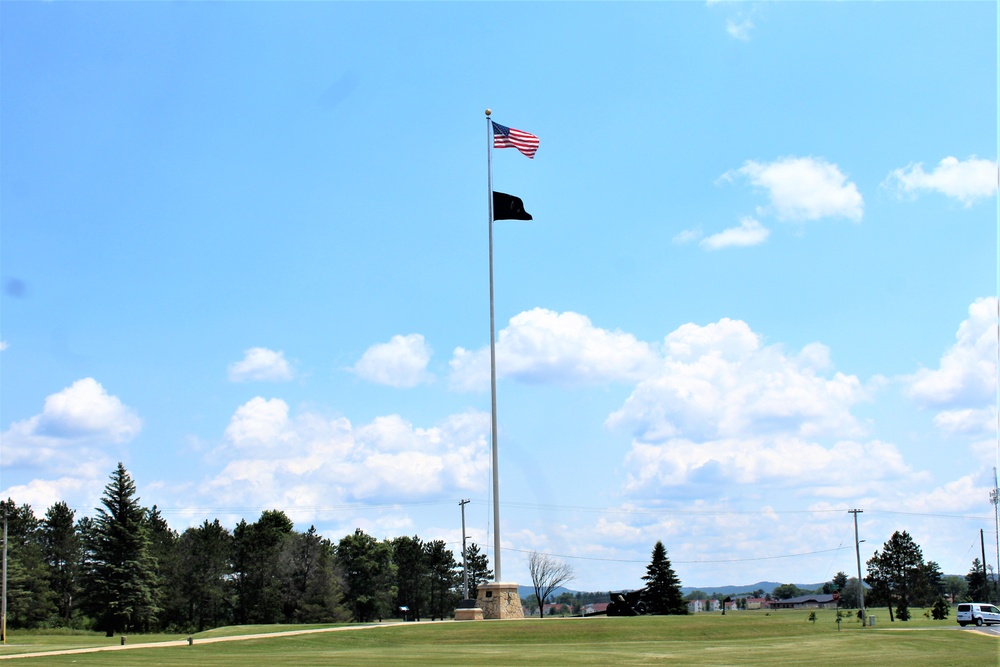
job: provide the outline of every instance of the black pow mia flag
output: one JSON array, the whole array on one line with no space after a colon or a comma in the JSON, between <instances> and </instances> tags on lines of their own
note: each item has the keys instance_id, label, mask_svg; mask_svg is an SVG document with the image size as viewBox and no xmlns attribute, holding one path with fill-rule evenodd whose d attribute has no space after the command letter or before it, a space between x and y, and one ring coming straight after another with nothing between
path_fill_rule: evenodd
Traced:
<instances>
[{"instance_id":1,"label":"black pow mia flag","mask_svg":"<svg viewBox=\"0 0 1000 667\"><path fill-rule=\"evenodd\" d=\"M524 210L523 202L519 197L513 196L505 193L493 191L493 220L533 220L532 216Z\"/></svg>"}]
</instances>

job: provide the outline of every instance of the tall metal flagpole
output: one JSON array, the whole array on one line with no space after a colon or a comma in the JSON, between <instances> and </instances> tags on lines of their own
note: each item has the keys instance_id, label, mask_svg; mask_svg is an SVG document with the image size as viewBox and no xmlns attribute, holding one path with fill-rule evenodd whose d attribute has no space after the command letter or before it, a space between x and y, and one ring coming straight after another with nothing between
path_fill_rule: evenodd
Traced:
<instances>
[{"instance_id":1,"label":"tall metal flagpole","mask_svg":"<svg viewBox=\"0 0 1000 667\"><path fill-rule=\"evenodd\" d=\"M494 218L492 180L492 167L491 163L493 140L492 122L490 118L491 110L487 108L486 113L488 136L488 200L489 222L489 279L490 301L490 351L491 373L492 452L493 519L494 525L494 581L501 582L501 550L499 500L498 453L497 440L496 375L493 260L493 224Z\"/></svg>"}]
</instances>

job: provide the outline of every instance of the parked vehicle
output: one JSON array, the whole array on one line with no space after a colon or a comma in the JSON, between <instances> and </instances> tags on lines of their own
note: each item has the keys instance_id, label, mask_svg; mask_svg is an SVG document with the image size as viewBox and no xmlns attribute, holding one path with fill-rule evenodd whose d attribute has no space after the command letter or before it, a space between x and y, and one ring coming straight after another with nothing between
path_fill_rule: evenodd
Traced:
<instances>
[{"instance_id":1,"label":"parked vehicle","mask_svg":"<svg viewBox=\"0 0 1000 667\"><path fill-rule=\"evenodd\" d=\"M956 617L958 624L963 627L971 623L980 626L992 624L1000 624L1000 609L989 603L974 603L962 603L958 605Z\"/></svg>"}]
</instances>

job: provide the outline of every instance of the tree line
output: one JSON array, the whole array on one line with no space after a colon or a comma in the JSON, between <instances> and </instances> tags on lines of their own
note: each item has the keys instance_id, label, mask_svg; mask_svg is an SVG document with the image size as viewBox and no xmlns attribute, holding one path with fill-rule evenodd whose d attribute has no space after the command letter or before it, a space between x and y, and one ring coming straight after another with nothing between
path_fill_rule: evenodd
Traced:
<instances>
[{"instance_id":1,"label":"tree line","mask_svg":"<svg viewBox=\"0 0 1000 667\"><path fill-rule=\"evenodd\" d=\"M927 608L931 617L939 620L947 617L950 603L962 601L989 601L997 599L997 578L976 558L966 576L943 574L937 562L924 560L922 549L906 531L896 531L866 563L867 574L864 578L864 601L867 608L886 607L891 621L897 619L905 621L911 619L911 607ZM803 589L793 584L781 584L768 593L761 589L733 596L740 608L746 608L746 598L763 598L767 600L784 600L811 594L839 594L838 607L855 610L858 606L860 584L856 577L850 577L841 570L831 580L814 590ZM697 589L687 595L687 599L708 599L709 595Z\"/></svg>"},{"instance_id":2,"label":"tree line","mask_svg":"<svg viewBox=\"0 0 1000 667\"><path fill-rule=\"evenodd\" d=\"M314 526L301 533L281 510L267 510L253 524L242 519L231 532L216 519L178 533L171 529L156 506L147 509L140 504L132 478L121 463L112 474L94 516L77 518L64 501L53 504L39 520L29 505L0 502L8 528L7 626L12 629L65 627L103 631L109 636L127 632L193 632L233 624L326 623L353 620L364 622L403 615L413 619L449 617L462 596L463 568L442 540L424 541L417 536L378 540L359 529L335 543L317 533ZM493 578L487 558L473 542L468 548L470 597L475 597L477 587Z\"/></svg>"}]
</instances>

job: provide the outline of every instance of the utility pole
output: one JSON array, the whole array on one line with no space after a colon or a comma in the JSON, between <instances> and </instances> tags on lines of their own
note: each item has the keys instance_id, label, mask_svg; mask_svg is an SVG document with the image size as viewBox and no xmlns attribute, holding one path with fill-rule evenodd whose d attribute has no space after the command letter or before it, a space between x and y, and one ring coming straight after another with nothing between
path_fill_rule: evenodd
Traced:
<instances>
[{"instance_id":1,"label":"utility pole","mask_svg":"<svg viewBox=\"0 0 1000 667\"><path fill-rule=\"evenodd\" d=\"M997 562L996 578L994 583L995 585L996 602L1000 604L1000 485L998 487L997 468L995 465L993 469L994 475L994 487L990 492L990 500L994 507L996 534Z\"/></svg>"},{"instance_id":2,"label":"utility pole","mask_svg":"<svg viewBox=\"0 0 1000 667\"><path fill-rule=\"evenodd\" d=\"M462 545L463 567L463 600L469 599L469 585L466 542L465 513L465 505L471 501L467 499L463 499L458 503L461 507L462 525Z\"/></svg>"},{"instance_id":3,"label":"utility pole","mask_svg":"<svg viewBox=\"0 0 1000 667\"><path fill-rule=\"evenodd\" d=\"M4 504L3 517L3 542L2 565L2 608L0 608L0 633L3 645L6 645L7 597L7 555L8 533L8 508Z\"/></svg>"},{"instance_id":4,"label":"utility pole","mask_svg":"<svg viewBox=\"0 0 1000 667\"><path fill-rule=\"evenodd\" d=\"M866 623L866 616L864 604L864 599L863 582L861 573L860 550L860 545L858 531L857 515L864 512L859 509L853 509L848 511L854 515L854 522L857 564L858 590L858 606L861 613L861 620L864 627Z\"/></svg>"}]
</instances>

